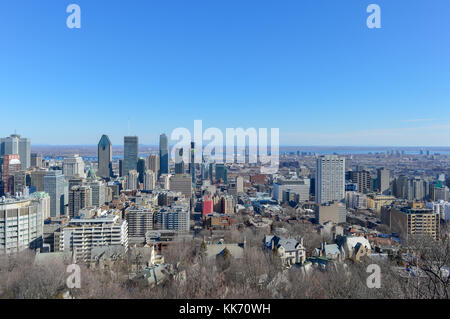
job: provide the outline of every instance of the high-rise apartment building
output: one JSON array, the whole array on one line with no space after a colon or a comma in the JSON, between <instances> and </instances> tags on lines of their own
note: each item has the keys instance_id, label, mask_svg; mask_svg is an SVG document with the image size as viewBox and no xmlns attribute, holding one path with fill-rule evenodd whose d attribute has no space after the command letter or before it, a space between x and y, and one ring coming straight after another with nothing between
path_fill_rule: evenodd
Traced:
<instances>
[{"instance_id":1,"label":"high-rise apartment building","mask_svg":"<svg viewBox=\"0 0 450 319\"><path fill-rule=\"evenodd\" d=\"M88 183L88 184L91 190L91 201L90 205L97 207L101 207L106 201L106 185L104 182L100 181L92 181Z\"/></svg>"},{"instance_id":2,"label":"high-rise apartment building","mask_svg":"<svg viewBox=\"0 0 450 319\"><path fill-rule=\"evenodd\" d=\"M44 190L50 197L50 213L51 217L58 217L64 214L65 190L65 178L61 170L49 170L44 177Z\"/></svg>"},{"instance_id":3,"label":"high-rise apartment building","mask_svg":"<svg viewBox=\"0 0 450 319\"><path fill-rule=\"evenodd\" d=\"M168 139L166 135L167 134L161 134L160 137L159 149L160 165L160 175L163 174L168 174L169 172L169 158Z\"/></svg>"},{"instance_id":4,"label":"high-rise apartment building","mask_svg":"<svg viewBox=\"0 0 450 319\"><path fill-rule=\"evenodd\" d=\"M382 222L391 228L392 231L400 233L401 236L406 239L412 236L429 236L438 241L440 234L440 215L432 209L424 208L399 207L395 206L390 207L384 207L382 211Z\"/></svg>"},{"instance_id":5,"label":"high-rise apartment building","mask_svg":"<svg viewBox=\"0 0 450 319\"><path fill-rule=\"evenodd\" d=\"M168 208L164 208L160 210L157 214L157 226L159 229L170 230L175 230L179 232L189 232L190 228L190 213L188 205L180 205L174 204ZM190 175L186 175L189 177L189 181L191 182Z\"/></svg>"},{"instance_id":6,"label":"high-rise apartment building","mask_svg":"<svg viewBox=\"0 0 450 319\"><path fill-rule=\"evenodd\" d=\"M337 155L325 155L318 158L316 164L315 193L316 199L316 203L322 204L337 200L340 201L344 199L345 195L345 158L338 157Z\"/></svg>"},{"instance_id":7,"label":"high-rise apartment building","mask_svg":"<svg viewBox=\"0 0 450 319\"><path fill-rule=\"evenodd\" d=\"M156 179L156 174L151 170L146 170L144 177L144 190L148 190L147 191L155 189Z\"/></svg>"},{"instance_id":8,"label":"high-rise apartment building","mask_svg":"<svg viewBox=\"0 0 450 319\"><path fill-rule=\"evenodd\" d=\"M138 189L138 172L135 170L131 170L128 172L127 181L127 189L130 190L134 190Z\"/></svg>"},{"instance_id":9,"label":"high-rise apartment building","mask_svg":"<svg viewBox=\"0 0 450 319\"><path fill-rule=\"evenodd\" d=\"M367 193L371 190L371 186L372 178L371 180L370 172L366 170L357 170L355 171L350 171L350 178L352 182L357 184L358 186L358 192L363 193Z\"/></svg>"},{"instance_id":10,"label":"high-rise apartment building","mask_svg":"<svg viewBox=\"0 0 450 319\"><path fill-rule=\"evenodd\" d=\"M112 145L108 136L103 134L98 144L98 168L97 175L104 178L108 178L113 175L112 164Z\"/></svg>"},{"instance_id":11,"label":"high-rise apartment building","mask_svg":"<svg viewBox=\"0 0 450 319\"><path fill-rule=\"evenodd\" d=\"M384 168L380 168L378 169L377 170L377 174L378 190L381 194L385 195L389 195L390 191L390 172L388 169Z\"/></svg>"},{"instance_id":12,"label":"high-rise apartment building","mask_svg":"<svg viewBox=\"0 0 450 319\"><path fill-rule=\"evenodd\" d=\"M55 232L55 251L68 251L73 252L74 260L87 262L92 260L92 252L95 247L104 246L113 246L122 249L125 253L128 248L128 225L126 220L123 220L117 215L110 214L110 215L100 217L71 219L68 226L63 228L57 235Z\"/></svg>"},{"instance_id":13,"label":"high-rise apartment building","mask_svg":"<svg viewBox=\"0 0 450 319\"><path fill-rule=\"evenodd\" d=\"M147 168L155 173L157 177L159 176L160 166L160 160L159 155L148 155L146 159L146 162Z\"/></svg>"},{"instance_id":14,"label":"high-rise apartment building","mask_svg":"<svg viewBox=\"0 0 450 319\"><path fill-rule=\"evenodd\" d=\"M78 212L83 208L90 206L91 206L91 200L90 202L91 195L91 191L90 187L86 186L73 186L69 191L69 216L72 218L76 216L78 216Z\"/></svg>"},{"instance_id":15,"label":"high-rise apartment building","mask_svg":"<svg viewBox=\"0 0 450 319\"><path fill-rule=\"evenodd\" d=\"M0 254L9 254L19 252L29 248L33 249L40 248L42 241L43 223L41 210L39 208L37 204L30 199L14 198L8 198L4 199L0 198Z\"/></svg>"},{"instance_id":16,"label":"high-rise apartment building","mask_svg":"<svg viewBox=\"0 0 450 319\"><path fill-rule=\"evenodd\" d=\"M123 169L122 173L124 177L125 176L128 175L129 171L133 170L137 170L138 154L138 137L136 136L125 136L124 139L124 156Z\"/></svg>"},{"instance_id":17,"label":"high-rise apartment building","mask_svg":"<svg viewBox=\"0 0 450 319\"><path fill-rule=\"evenodd\" d=\"M175 175L170 178L170 190L176 192L180 192L188 198L190 199L192 195L192 183L191 176L188 174L177 174L179 175Z\"/></svg>"},{"instance_id":18,"label":"high-rise apartment building","mask_svg":"<svg viewBox=\"0 0 450 319\"><path fill-rule=\"evenodd\" d=\"M129 238L144 238L146 233L154 229L155 220L153 209L147 208L140 209L135 209L128 211L126 215L126 219L128 224L128 234Z\"/></svg>"},{"instance_id":19,"label":"high-rise apartment building","mask_svg":"<svg viewBox=\"0 0 450 319\"><path fill-rule=\"evenodd\" d=\"M0 139L0 156L6 155L19 154L20 156L20 160L22 165L22 169L28 169L30 166L31 158L30 153L31 155L30 139L26 138L22 138L17 134L13 134L8 137Z\"/></svg>"}]
</instances>

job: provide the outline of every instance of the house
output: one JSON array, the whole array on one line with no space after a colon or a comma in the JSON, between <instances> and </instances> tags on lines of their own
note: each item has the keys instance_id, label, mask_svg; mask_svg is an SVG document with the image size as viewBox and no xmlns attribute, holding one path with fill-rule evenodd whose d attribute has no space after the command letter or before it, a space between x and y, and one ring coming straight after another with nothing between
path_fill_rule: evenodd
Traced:
<instances>
[{"instance_id":1,"label":"house","mask_svg":"<svg viewBox=\"0 0 450 319\"><path fill-rule=\"evenodd\" d=\"M368 240L363 236L340 236L337 241L341 248L345 253L345 257L352 259L359 262L361 258L371 253L372 249L370 244Z\"/></svg>"},{"instance_id":2,"label":"house","mask_svg":"<svg viewBox=\"0 0 450 319\"><path fill-rule=\"evenodd\" d=\"M282 262L284 266L290 267L295 264L303 264L306 259L306 250L302 242L304 241L299 242L293 238L289 238L277 236L266 235L263 240L263 244L265 249L271 249L272 251L276 251Z\"/></svg>"},{"instance_id":3,"label":"house","mask_svg":"<svg viewBox=\"0 0 450 319\"><path fill-rule=\"evenodd\" d=\"M316 248L313 254L317 257L325 257L328 259L336 261L342 261L344 258L344 252L343 252L341 247L340 247L336 244L328 244L326 242L322 243L320 248Z\"/></svg>"},{"instance_id":4,"label":"house","mask_svg":"<svg viewBox=\"0 0 450 319\"><path fill-rule=\"evenodd\" d=\"M237 243L225 244L222 239L218 243L212 244L214 243L208 243L204 242L206 250L205 253L208 258L215 258L229 254L235 258L239 259L243 257L244 250L246 241L245 242L245 238L243 243Z\"/></svg>"}]
</instances>

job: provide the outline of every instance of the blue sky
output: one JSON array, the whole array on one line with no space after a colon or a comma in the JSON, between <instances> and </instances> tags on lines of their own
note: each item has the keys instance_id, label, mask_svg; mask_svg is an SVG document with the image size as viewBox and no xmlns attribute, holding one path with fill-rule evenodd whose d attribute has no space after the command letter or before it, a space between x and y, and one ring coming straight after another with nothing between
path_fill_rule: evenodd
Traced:
<instances>
[{"instance_id":1,"label":"blue sky","mask_svg":"<svg viewBox=\"0 0 450 319\"><path fill-rule=\"evenodd\" d=\"M1 0L0 5L0 108L2 116L0 135L5 137L16 130L35 144L96 144L103 133L108 134L113 144L122 144L130 122L130 133L138 135L142 144L157 144L159 133L170 134L175 127L193 128L194 119L202 119L204 129L208 127L280 128L280 142L284 145L393 145L450 146L450 4L449 0L370 0L141 0L75 0L69 1ZM66 8L71 2L81 6L82 29L68 29ZM381 7L382 29L368 29L366 7L374 2Z\"/></svg>"}]
</instances>

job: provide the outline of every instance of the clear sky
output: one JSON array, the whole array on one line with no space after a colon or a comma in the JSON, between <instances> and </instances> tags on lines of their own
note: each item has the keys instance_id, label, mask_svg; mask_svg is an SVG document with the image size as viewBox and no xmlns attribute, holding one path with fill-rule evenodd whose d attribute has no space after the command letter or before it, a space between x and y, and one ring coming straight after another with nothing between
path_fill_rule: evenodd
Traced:
<instances>
[{"instance_id":1,"label":"clear sky","mask_svg":"<svg viewBox=\"0 0 450 319\"><path fill-rule=\"evenodd\" d=\"M0 0L0 137L15 132L30 138L33 144L96 144L103 133L109 135L113 144L123 144L123 135L138 134L141 144L157 144L159 133L170 134L175 127L193 128L194 119L203 120L203 127L280 128L281 145L349 145L450 146L450 0L211 0L26 0ZM81 6L81 29L68 29L66 8L71 2ZM368 29L366 7L374 2L381 7L381 29Z\"/></svg>"}]
</instances>

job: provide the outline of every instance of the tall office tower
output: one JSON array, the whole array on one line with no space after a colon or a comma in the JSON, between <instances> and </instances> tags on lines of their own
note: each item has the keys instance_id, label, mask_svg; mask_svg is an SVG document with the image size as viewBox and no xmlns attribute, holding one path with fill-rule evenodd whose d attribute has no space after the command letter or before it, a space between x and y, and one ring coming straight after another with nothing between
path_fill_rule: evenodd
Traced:
<instances>
[{"instance_id":1,"label":"tall office tower","mask_svg":"<svg viewBox=\"0 0 450 319\"><path fill-rule=\"evenodd\" d=\"M147 169L151 170L157 175L155 176L159 176L160 166L160 160L159 155L148 155L146 159Z\"/></svg>"},{"instance_id":2,"label":"tall office tower","mask_svg":"<svg viewBox=\"0 0 450 319\"><path fill-rule=\"evenodd\" d=\"M123 171L124 161L123 159L119 159L119 176L122 177L124 176Z\"/></svg>"},{"instance_id":3,"label":"tall office tower","mask_svg":"<svg viewBox=\"0 0 450 319\"><path fill-rule=\"evenodd\" d=\"M20 159L20 155L16 154L8 154L3 156L2 172L3 190L3 194L9 193L12 194L14 193L14 182L13 177L14 173L20 171L22 166Z\"/></svg>"},{"instance_id":4,"label":"tall office tower","mask_svg":"<svg viewBox=\"0 0 450 319\"><path fill-rule=\"evenodd\" d=\"M361 170L360 171L359 167L357 171L351 171L350 174L350 179L351 179L353 183L357 183L358 185L358 192L362 193L366 193L370 191L371 189L371 182L372 180L369 171L363 169Z\"/></svg>"},{"instance_id":5,"label":"tall office tower","mask_svg":"<svg viewBox=\"0 0 450 319\"><path fill-rule=\"evenodd\" d=\"M213 169L214 165L213 163L209 163L209 168L208 173L211 184L213 184L214 180L212 179L214 178L213 173Z\"/></svg>"},{"instance_id":6,"label":"tall office tower","mask_svg":"<svg viewBox=\"0 0 450 319\"><path fill-rule=\"evenodd\" d=\"M13 182L14 180L13 189L14 189L13 193L16 194L20 193L23 194L25 193L25 190L27 186L27 175L29 175L29 172L24 170L20 170L13 173Z\"/></svg>"},{"instance_id":7,"label":"tall office tower","mask_svg":"<svg viewBox=\"0 0 450 319\"><path fill-rule=\"evenodd\" d=\"M104 178L108 178L112 176L112 145L108 136L103 134L98 144L98 168L97 175Z\"/></svg>"},{"instance_id":8,"label":"tall office tower","mask_svg":"<svg viewBox=\"0 0 450 319\"><path fill-rule=\"evenodd\" d=\"M130 190L136 190L138 187L138 172L135 170L131 170L128 172L127 179L127 189Z\"/></svg>"},{"instance_id":9,"label":"tall office tower","mask_svg":"<svg viewBox=\"0 0 450 319\"><path fill-rule=\"evenodd\" d=\"M175 174L184 174L185 172L185 164L183 158L183 148L180 148L176 150L175 155Z\"/></svg>"},{"instance_id":10,"label":"tall office tower","mask_svg":"<svg viewBox=\"0 0 450 319\"><path fill-rule=\"evenodd\" d=\"M50 217L50 198L48 194L44 192L34 192L31 196L33 200L37 205L38 207L38 211L40 211L42 215L42 222Z\"/></svg>"},{"instance_id":11,"label":"tall office tower","mask_svg":"<svg viewBox=\"0 0 450 319\"><path fill-rule=\"evenodd\" d=\"M38 192L43 192L44 190L44 176L46 175L47 171L46 169L38 169L40 170L35 170L31 172L31 186L35 187L35 191Z\"/></svg>"},{"instance_id":12,"label":"tall office tower","mask_svg":"<svg viewBox=\"0 0 450 319\"><path fill-rule=\"evenodd\" d=\"M122 172L124 176L128 175L129 171L133 170L137 170L138 154L138 137L136 136L125 136L124 139L124 153L123 172Z\"/></svg>"},{"instance_id":13,"label":"tall office tower","mask_svg":"<svg viewBox=\"0 0 450 319\"><path fill-rule=\"evenodd\" d=\"M156 178L156 174L151 170L146 170L144 177L144 190L152 190L155 188Z\"/></svg>"},{"instance_id":14,"label":"tall office tower","mask_svg":"<svg viewBox=\"0 0 450 319\"><path fill-rule=\"evenodd\" d=\"M92 181L88 184L91 190L91 201L90 205L98 207L101 207L106 201L106 186L104 182L100 181Z\"/></svg>"},{"instance_id":15,"label":"tall office tower","mask_svg":"<svg viewBox=\"0 0 450 319\"><path fill-rule=\"evenodd\" d=\"M202 155L201 172L201 176L202 180L207 180L209 177L209 172L208 168L209 164L209 157L204 155Z\"/></svg>"},{"instance_id":16,"label":"tall office tower","mask_svg":"<svg viewBox=\"0 0 450 319\"><path fill-rule=\"evenodd\" d=\"M189 167L192 180L192 184L195 185L196 183L196 173L195 154L195 142L191 142L190 156L190 160Z\"/></svg>"},{"instance_id":17,"label":"tall office tower","mask_svg":"<svg viewBox=\"0 0 450 319\"><path fill-rule=\"evenodd\" d=\"M160 137L159 152L160 152L159 157L160 155L160 174L158 175L164 174L168 174L169 172L169 156L168 143L168 139L166 135L161 133Z\"/></svg>"},{"instance_id":18,"label":"tall office tower","mask_svg":"<svg viewBox=\"0 0 450 319\"><path fill-rule=\"evenodd\" d=\"M180 175L175 175L170 178L170 189L171 191L180 192L190 199L192 195L192 185L191 176L188 174L178 174Z\"/></svg>"},{"instance_id":19,"label":"tall office tower","mask_svg":"<svg viewBox=\"0 0 450 319\"><path fill-rule=\"evenodd\" d=\"M85 165L83 160L77 153L72 156L64 158L63 163L63 173L66 179L69 179L73 177L81 177L81 178L85 177L85 175L84 171Z\"/></svg>"},{"instance_id":20,"label":"tall office tower","mask_svg":"<svg viewBox=\"0 0 450 319\"><path fill-rule=\"evenodd\" d=\"M20 135L13 134L8 137L0 139L0 156L6 155L19 154L20 156L20 160L22 165L22 169L26 169L30 167L31 158L30 154L31 152L30 143L30 139L26 138L21 138Z\"/></svg>"},{"instance_id":21,"label":"tall office tower","mask_svg":"<svg viewBox=\"0 0 450 319\"><path fill-rule=\"evenodd\" d=\"M144 177L146 169L146 163L145 159L141 158L139 158L137 164L137 171L139 175L138 177L139 183L144 183Z\"/></svg>"},{"instance_id":22,"label":"tall office tower","mask_svg":"<svg viewBox=\"0 0 450 319\"><path fill-rule=\"evenodd\" d=\"M31 159L30 166L32 167L41 168L42 166L42 155L35 153L31 153Z\"/></svg>"},{"instance_id":23,"label":"tall office tower","mask_svg":"<svg viewBox=\"0 0 450 319\"><path fill-rule=\"evenodd\" d=\"M36 203L29 199L10 199L8 198L4 200L0 198L0 255L16 253L30 248L35 249L41 246L42 242L42 238L43 224L41 211Z\"/></svg>"},{"instance_id":24,"label":"tall office tower","mask_svg":"<svg viewBox=\"0 0 450 319\"><path fill-rule=\"evenodd\" d=\"M72 218L79 215L78 214L79 210L86 207L91 206L90 203L91 192L90 187L86 186L74 186L70 189L69 194L69 216Z\"/></svg>"},{"instance_id":25,"label":"tall office tower","mask_svg":"<svg viewBox=\"0 0 450 319\"><path fill-rule=\"evenodd\" d=\"M379 168L378 170L377 168L377 173L378 189L381 194L388 195L390 192L390 172L388 169L384 168Z\"/></svg>"},{"instance_id":26,"label":"tall office tower","mask_svg":"<svg viewBox=\"0 0 450 319\"><path fill-rule=\"evenodd\" d=\"M215 176L216 182L219 182L221 179L226 185L228 182L228 168L224 165L226 164L216 164L215 169Z\"/></svg>"},{"instance_id":27,"label":"tall office tower","mask_svg":"<svg viewBox=\"0 0 450 319\"><path fill-rule=\"evenodd\" d=\"M326 155L318 157L317 162L315 184L315 189L316 203L321 204L328 203L335 200L340 201L344 199L345 195L345 158L341 158L336 155Z\"/></svg>"},{"instance_id":28,"label":"tall office tower","mask_svg":"<svg viewBox=\"0 0 450 319\"><path fill-rule=\"evenodd\" d=\"M65 189L65 178L61 170L52 170L47 172L47 173L44 177L44 191L49 194L50 198L50 217L58 217L64 214L64 205L65 197L64 199Z\"/></svg>"}]
</instances>

